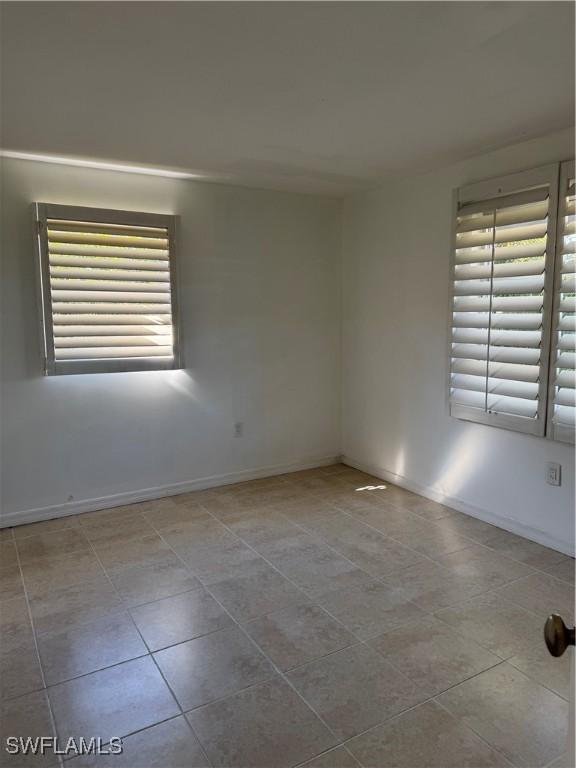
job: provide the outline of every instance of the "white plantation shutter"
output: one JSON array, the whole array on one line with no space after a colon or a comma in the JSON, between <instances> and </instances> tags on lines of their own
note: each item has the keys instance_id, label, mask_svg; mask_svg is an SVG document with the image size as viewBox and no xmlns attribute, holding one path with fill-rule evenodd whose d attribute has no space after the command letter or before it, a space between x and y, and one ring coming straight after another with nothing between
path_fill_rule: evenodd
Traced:
<instances>
[{"instance_id":1,"label":"white plantation shutter","mask_svg":"<svg viewBox=\"0 0 576 768\"><path fill-rule=\"evenodd\" d=\"M42 204L35 204L43 318L45 373L52 374L169 369L179 367L175 311L174 218L167 216Z\"/></svg>"},{"instance_id":2,"label":"white plantation shutter","mask_svg":"<svg viewBox=\"0 0 576 768\"><path fill-rule=\"evenodd\" d=\"M457 196L453 267L453 287L450 360L450 412L455 417L541 435L545 433L550 310L557 195L557 167L548 167L460 189Z\"/></svg>"},{"instance_id":3,"label":"white plantation shutter","mask_svg":"<svg viewBox=\"0 0 576 768\"><path fill-rule=\"evenodd\" d=\"M553 439L574 444L574 434L576 407L575 395L576 391L575 385L576 293L575 279L576 267L576 198L574 162L562 163L560 184L557 248L551 367L550 371L549 436Z\"/></svg>"}]
</instances>

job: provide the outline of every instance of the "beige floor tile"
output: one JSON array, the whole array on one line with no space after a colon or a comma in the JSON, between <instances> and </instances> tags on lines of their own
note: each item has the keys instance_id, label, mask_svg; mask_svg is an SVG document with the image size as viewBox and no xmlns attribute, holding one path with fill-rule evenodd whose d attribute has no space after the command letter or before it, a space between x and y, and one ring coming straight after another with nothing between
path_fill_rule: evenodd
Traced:
<instances>
[{"instance_id":1,"label":"beige floor tile","mask_svg":"<svg viewBox=\"0 0 576 768\"><path fill-rule=\"evenodd\" d=\"M11 599L15 597L24 597L24 592L23 583L19 569L9 567L0 569L0 602L2 601Z\"/></svg>"},{"instance_id":2,"label":"beige floor tile","mask_svg":"<svg viewBox=\"0 0 576 768\"><path fill-rule=\"evenodd\" d=\"M543 569L568 560L567 556L554 550L541 545L498 528L496 533L483 541L483 545L502 553L515 560L522 562L534 568Z\"/></svg>"},{"instance_id":3,"label":"beige floor tile","mask_svg":"<svg viewBox=\"0 0 576 768\"><path fill-rule=\"evenodd\" d=\"M495 593L489 593L436 613L436 617L497 655L503 660L543 641L543 623L538 617L519 606L504 600Z\"/></svg>"},{"instance_id":4,"label":"beige floor tile","mask_svg":"<svg viewBox=\"0 0 576 768\"><path fill-rule=\"evenodd\" d=\"M37 536L42 533L54 533L58 531L63 531L69 528L76 528L78 525L78 518L74 515L69 515L66 517L60 517L53 520L44 520L39 523L30 523L27 525L18 525L13 529L16 542L29 536Z\"/></svg>"},{"instance_id":5,"label":"beige floor tile","mask_svg":"<svg viewBox=\"0 0 576 768\"><path fill-rule=\"evenodd\" d=\"M199 504L189 504L187 505L174 503L170 508L160 509L155 509L144 514L144 518L158 531L176 531L195 520L204 520L210 518L205 509Z\"/></svg>"},{"instance_id":6,"label":"beige floor tile","mask_svg":"<svg viewBox=\"0 0 576 768\"><path fill-rule=\"evenodd\" d=\"M365 640L396 628L423 616L424 612L417 606L406 599L400 590L389 587L379 582L371 582L359 587L337 591L325 595L319 599L320 605L360 639Z\"/></svg>"},{"instance_id":7,"label":"beige floor tile","mask_svg":"<svg viewBox=\"0 0 576 768\"><path fill-rule=\"evenodd\" d=\"M392 539L384 537L382 534L363 525L354 520L350 520L346 530L337 530L323 537L332 548L366 572L377 577L412 566L422 562L427 562L423 556Z\"/></svg>"},{"instance_id":8,"label":"beige floor tile","mask_svg":"<svg viewBox=\"0 0 576 768\"><path fill-rule=\"evenodd\" d=\"M175 500L178 497L172 496L167 496L160 498L139 502L134 505L135 509L137 512L146 516L149 514L153 514L157 512L168 511L172 510L177 506Z\"/></svg>"},{"instance_id":9,"label":"beige floor tile","mask_svg":"<svg viewBox=\"0 0 576 768\"><path fill-rule=\"evenodd\" d=\"M249 545L257 549L262 544L268 544L289 535L298 535L302 531L285 516L275 512L261 512L257 513L244 511L235 518L227 522L227 526L239 537Z\"/></svg>"},{"instance_id":10,"label":"beige floor tile","mask_svg":"<svg viewBox=\"0 0 576 768\"><path fill-rule=\"evenodd\" d=\"M304 764L301 768L359 768L359 764L356 760L345 747L337 747Z\"/></svg>"},{"instance_id":11,"label":"beige floor tile","mask_svg":"<svg viewBox=\"0 0 576 768\"><path fill-rule=\"evenodd\" d=\"M439 563L454 573L457 578L461 577L475 579L482 583L488 588L493 589L534 572L530 567L491 550L483 546L474 545L465 549L438 558Z\"/></svg>"},{"instance_id":12,"label":"beige floor tile","mask_svg":"<svg viewBox=\"0 0 576 768\"><path fill-rule=\"evenodd\" d=\"M419 689L431 696L435 695L501 662L500 658L433 617L427 617L376 638L368 643L396 668L412 681Z\"/></svg>"},{"instance_id":13,"label":"beige floor tile","mask_svg":"<svg viewBox=\"0 0 576 768\"><path fill-rule=\"evenodd\" d=\"M121 601L111 584L104 576L89 582L80 582L75 585L59 588L32 598L29 602L36 632L40 633L57 631L97 620L122 610L123 606Z\"/></svg>"},{"instance_id":14,"label":"beige floor tile","mask_svg":"<svg viewBox=\"0 0 576 768\"><path fill-rule=\"evenodd\" d=\"M549 614L554 612L558 613L563 617L566 624L574 623L574 587L545 573L538 573L517 581L497 591L499 595L513 602L538 615L543 623Z\"/></svg>"},{"instance_id":15,"label":"beige floor tile","mask_svg":"<svg viewBox=\"0 0 576 768\"><path fill-rule=\"evenodd\" d=\"M10 540L0 542L0 567L5 570L11 569L18 572L18 558L14 541Z\"/></svg>"},{"instance_id":16,"label":"beige floor tile","mask_svg":"<svg viewBox=\"0 0 576 768\"><path fill-rule=\"evenodd\" d=\"M295 488L308 491L312 491L318 494L332 490L338 481L335 472L330 477L325 473L319 473L313 470L306 470L301 473L291 473L287 477L291 485Z\"/></svg>"},{"instance_id":17,"label":"beige floor tile","mask_svg":"<svg viewBox=\"0 0 576 768\"><path fill-rule=\"evenodd\" d=\"M565 699L569 700L570 679L571 671L570 667L571 661L569 652L564 653L562 657L553 657L549 652L542 638L538 643L524 650L507 660L510 664L541 685L553 691Z\"/></svg>"},{"instance_id":18,"label":"beige floor tile","mask_svg":"<svg viewBox=\"0 0 576 768\"><path fill-rule=\"evenodd\" d=\"M304 521L300 524L312 534L318 536L327 541L338 541L355 540L362 531L371 531L372 529L366 527L351 514L335 508L328 508L330 509L317 510Z\"/></svg>"},{"instance_id":19,"label":"beige floor tile","mask_svg":"<svg viewBox=\"0 0 576 768\"><path fill-rule=\"evenodd\" d=\"M353 488L348 487L343 485L339 487L334 485L334 483L330 483L330 487L318 493L319 497L333 505L334 507L343 512L350 513L367 509L373 509L379 505L371 495L357 491Z\"/></svg>"},{"instance_id":20,"label":"beige floor tile","mask_svg":"<svg viewBox=\"0 0 576 768\"><path fill-rule=\"evenodd\" d=\"M268 679L274 675L274 668L240 629L234 627L191 640L155 653L154 657L177 698L183 710L188 710L229 695L254 684Z\"/></svg>"},{"instance_id":21,"label":"beige floor tile","mask_svg":"<svg viewBox=\"0 0 576 768\"><path fill-rule=\"evenodd\" d=\"M151 657L143 657L63 683L48 689L59 737L63 740L73 737L96 735L106 742L113 737L122 737L166 719L181 714L174 700Z\"/></svg>"},{"instance_id":22,"label":"beige floor tile","mask_svg":"<svg viewBox=\"0 0 576 768\"><path fill-rule=\"evenodd\" d=\"M221 607L203 588L163 599L133 608L131 612L135 622L150 650L154 651L222 629L232 626L233 622Z\"/></svg>"},{"instance_id":23,"label":"beige floor tile","mask_svg":"<svg viewBox=\"0 0 576 768\"><path fill-rule=\"evenodd\" d=\"M225 535L218 535L217 539L210 538L186 544L173 543L174 548L179 557L184 561L198 579L204 583L223 580L234 577L238 570L247 564L262 560L257 554L232 533L225 531Z\"/></svg>"},{"instance_id":24,"label":"beige floor tile","mask_svg":"<svg viewBox=\"0 0 576 768\"><path fill-rule=\"evenodd\" d=\"M206 751L214 768L237 768L241 766L253 768L289 768L303 762L324 751L335 744L335 740L328 730L284 681L277 678L266 683L254 687L223 700L191 712L187 716Z\"/></svg>"},{"instance_id":25,"label":"beige floor tile","mask_svg":"<svg viewBox=\"0 0 576 768\"><path fill-rule=\"evenodd\" d=\"M502 751L520 768L536 768L554 732L547 710L566 705L569 659L549 657L542 639L543 620L552 609L572 620L574 560L341 464L18 527L0 532L0 697L34 727L43 710L44 682L25 598L27 592L61 735L127 735L124 756L73 758L69 767L208 768L207 756L182 716L169 685L185 707L215 768L289 768L359 768L354 757L337 741L351 734L364 768L470 768L510 766ZM445 697L463 691L454 716L437 704L419 704L427 696ZM562 768L563 742L548 759ZM163 671L160 675L139 632L143 633ZM274 670L282 669L301 692L297 694ZM336 737L312 711L334 722ZM488 676L499 669L509 670L505 681ZM533 766L526 762L533 746L538 758ZM234 625L220 601L244 626ZM371 730L356 738L367 722ZM21 553L22 582L16 547Z\"/></svg>"},{"instance_id":26,"label":"beige floor tile","mask_svg":"<svg viewBox=\"0 0 576 768\"><path fill-rule=\"evenodd\" d=\"M3 746L0 750L0 766L8 768L46 768L58 765L58 757L48 750L44 755L22 754L14 755L7 753L4 747L6 743L6 738L10 736L24 739L45 736L52 737L56 735L53 730L47 699L44 692L35 692L3 703L1 707L0 726L0 742Z\"/></svg>"},{"instance_id":27,"label":"beige floor tile","mask_svg":"<svg viewBox=\"0 0 576 768\"><path fill-rule=\"evenodd\" d=\"M214 517L207 513L205 515L189 518L184 521L174 521L166 527L161 529L161 535L171 546L176 547L212 546L228 540L238 540L224 524L214 518Z\"/></svg>"},{"instance_id":28,"label":"beige floor tile","mask_svg":"<svg viewBox=\"0 0 576 768\"><path fill-rule=\"evenodd\" d=\"M33 636L27 602L24 597L16 597L9 600L3 601L0 605L0 651L2 654L17 650L23 645L27 644Z\"/></svg>"},{"instance_id":29,"label":"beige floor tile","mask_svg":"<svg viewBox=\"0 0 576 768\"><path fill-rule=\"evenodd\" d=\"M285 670L304 664L314 659L344 648L357 642L356 638L318 606L310 605L300 605L271 613L243 626L246 631L278 668Z\"/></svg>"},{"instance_id":30,"label":"beige floor tile","mask_svg":"<svg viewBox=\"0 0 576 768\"><path fill-rule=\"evenodd\" d=\"M381 504L377 507L353 512L353 516L365 524L379 531L389 538L396 538L401 535L414 534L425 536L434 530L434 523L423 518L407 510L391 505Z\"/></svg>"},{"instance_id":31,"label":"beige floor tile","mask_svg":"<svg viewBox=\"0 0 576 768\"><path fill-rule=\"evenodd\" d=\"M202 504L205 498L210 498L210 489L193 491L171 496L170 499L176 506L183 506L192 508Z\"/></svg>"},{"instance_id":32,"label":"beige floor tile","mask_svg":"<svg viewBox=\"0 0 576 768\"><path fill-rule=\"evenodd\" d=\"M273 506L280 507L284 504L288 504L297 503L309 495L304 491L284 482L278 482L267 487L263 486L252 486L244 491L241 490L236 498L240 498L245 506L254 506L254 508L261 506Z\"/></svg>"},{"instance_id":33,"label":"beige floor tile","mask_svg":"<svg viewBox=\"0 0 576 768\"><path fill-rule=\"evenodd\" d=\"M315 599L328 592L341 588L349 587L372 581L371 576L309 534L299 534L279 540L266 549L260 548L264 556L268 560L282 573L296 584L312 598Z\"/></svg>"},{"instance_id":34,"label":"beige floor tile","mask_svg":"<svg viewBox=\"0 0 576 768\"><path fill-rule=\"evenodd\" d=\"M47 684L52 685L114 665L147 654L148 650L130 618L127 614L121 613L67 630L38 635L38 647Z\"/></svg>"},{"instance_id":35,"label":"beige floor tile","mask_svg":"<svg viewBox=\"0 0 576 768\"><path fill-rule=\"evenodd\" d=\"M499 532L503 530L466 514L455 514L455 515L435 521L435 525L440 529L464 536L473 540L478 543L482 543L490 539Z\"/></svg>"},{"instance_id":36,"label":"beige floor tile","mask_svg":"<svg viewBox=\"0 0 576 768\"><path fill-rule=\"evenodd\" d=\"M122 516L119 520L107 518L97 520L92 523L88 522L83 525L82 529L88 540L94 544L104 545L109 542L115 543L154 534L154 530L142 514L135 514L132 516Z\"/></svg>"},{"instance_id":37,"label":"beige floor tile","mask_svg":"<svg viewBox=\"0 0 576 768\"><path fill-rule=\"evenodd\" d=\"M281 513L295 524L309 532L314 532L314 527L317 521L324 519L328 516L333 516L337 514L341 516L344 514L328 503L319 498L313 498L285 507Z\"/></svg>"},{"instance_id":38,"label":"beige floor tile","mask_svg":"<svg viewBox=\"0 0 576 768\"><path fill-rule=\"evenodd\" d=\"M135 536L127 540L95 542L93 544L95 552L106 569L125 567L157 558L171 552L170 546L156 533Z\"/></svg>"},{"instance_id":39,"label":"beige floor tile","mask_svg":"<svg viewBox=\"0 0 576 768\"><path fill-rule=\"evenodd\" d=\"M279 609L307 602L307 598L304 593L265 562L261 560L249 564L236 573L234 577L209 584L209 589L214 596L235 619L240 622L245 622Z\"/></svg>"},{"instance_id":40,"label":"beige floor tile","mask_svg":"<svg viewBox=\"0 0 576 768\"><path fill-rule=\"evenodd\" d=\"M366 485L371 486L368 490L369 494L374 497L375 501L379 504L386 506L396 506L400 508L404 508L409 507L410 503L417 499L423 498L410 491L377 478L367 481Z\"/></svg>"},{"instance_id":41,"label":"beige floor tile","mask_svg":"<svg viewBox=\"0 0 576 768\"><path fill-rule=\"evenodd\" d=\"M74 527L48 533L43 533L16 540L21 563L28 563L34 560L63 555L73 552L90 551L90 545L80 527Z\"/></svg>"},{"instance_id":42,"label":"beige floor tile","mask_svg":"<svg viewBox=\"0 0 576 768\"><path fill-rule=\"evenodd\" d=\"M288 678L302 696L327 724L340 740L347 739L422 701L426 697L408 679L389 664L374 650L363 645L356 645L312 662L287 673Z\"/></svg>"},{"instance_id":43,"label":"beige floor tile","mask_svg":"<svg viewBox=\"0 0 576 768\"><path fill-rule=\"evenodd\" d=\"M128 567L108 570L108 574L112 582L127 606L132 607L199 588L201 585L197 578L191 573L177 556L170 551L159 556Z\"/></svg>"},{"instance_id":44,"label":"beige floor tile","mask_svg":"<svg viewBox=\"0 0 576 768\"><path fill-rule=\"evenodd\" d=\"M0 654L0 698L8 699L42 689L44 684L35 644L31 632L27 639L23 640L16 649L9 651L2 650Z\"/></svg>"},{"instance_id":45,"label":"beige floor tile","mask_svg":"<svg viewBox=\"0 0 576 768\"><path fill-rule=\"evenodd\" d=\"M557 758L547 765L546 768L574 768L574 764L573 761L567 752L562 754Z\"/></svg>"},{"instance_id":46,"label":"beige floor tile","mask_svg":"<svg viewBox=\"0 0 576 768\"><path fill-rule=\"evenodd\" d=\"M123 752L118 755L86 756L75 758L65 764L71 768L209 768L209 764L200 744L183 715L160 723L123 739Z\"/></svg>"},{"instance_id":47,"label":"beige floor tile","mask_svg":"<svg viewBox=\"0 0 576 768\"><path fill-rule=\"evenodd\" d=\"M575 580L575 562L573 558L567 558L566 561L562 561L562 562L546 568L544 570L551 575L568 583L574 586Z\"/></svg>"},{"instance_id":48,"label":"beige floor tile","mask_svg":"<svg viewBox=\"0 0 576 768\"><path fill-rule=\"evenodd\" d=\"M415 496L405 500L400 504L401 508L407 509L425 519L432 521L448 518L460 514L453 509L440 503L434 501L423 497Z\"/></svg>"},{"instance_id":49,"label":"beige floor tile","mask_svg":"<svg viewBox=\"0 0 576 768\"><path fill-rule=\"evenodd\" d=\"M404 597L428 612L451 606L486 592L486 585L482 582L471 577L458 577L442 566L434 562L428 561L393 574L385 575L382 580L385 584L398 590Z\"/></svg>"},{"instance_id":50,"label":"beige floor tile","mask_svg":"<svg viewBox=\"0 0 576 768\"><path fill-rule=\"evenodd\" d=\"M234 515L240 510L245 510L250 509L251 504L245 504L242 500L228 492L228 495L213 495L204 499L201 504L205 510L219 520L226 520L230 515Z\"/></svg>"},{"instance_id":51,"label":"beige floor tile","mask_svg":"<svg viewBox=\"0 0 576 768\"><path fill-rule=\"evenodd\" d=\"M563 752L566 744L568 719L568 703L550 691L531 680L507 663L486 671L439 696L437 701L493 747L501 752L516 765L537 768L544 766Z\"/></svg>"},{"instance_id":52,"label":"beige floor tile","mask_svg":"<svg viewBox=\"0 0 576 768\"><path fill-rule=\"evenodd\" d=\"M71 515L65 517L17 526L12 529L14 537L17 541L27 537L47 533L52 533L79 526L77 518Z\"/></svg>"},{"instance_id":53,"label":"beige floor tile","mask_svg":"<svg viewBox=\"0 0 576 768\"><path fill-rule=\"evenodd\" d=\"M400 532L396 534L394 538L406 546L433 559L455 552L465 549L474 544L472 540L460 535L449 529L441 528L437 526L431 526L425 533L419 530L415 531Z\"/></svg>"},{"instance_id":54,"label":"beige floor tile","mask_svg":"<svg viewBox=\"0 0 576 768\"><path fill-rule=\"evenodd\" d=\"M434 702L427 702L352 740L347 746L365 768L507 768L511 765L502 755L492 749L470 730Z\"/></svg>"},{"instance_id":55,"label":"beige floor tile","mask_svg":"<svg viewBox=\"0 0 576 768\"><path fill-rule=\"evenodd\" d=\"M42 558L23 563L22 571L29 598L38 597L56 589L75 585L83 581L93 581L105 576L104 570L95 554L91 551L80 551L54 557Z\"/></svg>"}]
</instances>

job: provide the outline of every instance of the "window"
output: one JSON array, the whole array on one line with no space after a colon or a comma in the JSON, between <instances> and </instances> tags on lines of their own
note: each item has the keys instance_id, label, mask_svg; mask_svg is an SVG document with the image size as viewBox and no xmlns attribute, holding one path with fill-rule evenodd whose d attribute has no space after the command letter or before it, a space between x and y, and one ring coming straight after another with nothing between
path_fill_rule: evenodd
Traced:
<instances>
[{"instance_id":1,"label":"window","mask_svg":"<svg viewBox=\"0 0 576 768\"><path fill-rule=\"evenodd\" d=\"M44 370L47 375L99 372L161 370L180 367L177 327L174 238L174 217L162 215L36 203L34 207L42 312L42 329Z\"/></svg>"},{"instance_id":2,"label":"window","mask_svg":"<svg viewBox=\"0 0 576 768\"><path fill-rule=\"evenodd\" d=\"M574 406L574 173L569 174L565 163L560 176L562 187L559 220L558 211L559 168L555 165L480 183L458 190L455 203L455 230L453 256L450 362L450 413L458 418L499 426L535 435L573 440ZM555 254L557 226L559 249Z\"/></svg>"},{"instance_id":3,"label":"window","mask_svg":"<svg viewBox=\"0 0 576 768\"><path fill-rule=\"evenodd\" d=\"M560 181L560 189L555 287L554 326L552 342L549 415L550 435L553 439L565 442L574 442L575 409L575 375L576 287L575 282L576 260L576 199L574 162L563 163Z\"/></svg>"}]
</instances>

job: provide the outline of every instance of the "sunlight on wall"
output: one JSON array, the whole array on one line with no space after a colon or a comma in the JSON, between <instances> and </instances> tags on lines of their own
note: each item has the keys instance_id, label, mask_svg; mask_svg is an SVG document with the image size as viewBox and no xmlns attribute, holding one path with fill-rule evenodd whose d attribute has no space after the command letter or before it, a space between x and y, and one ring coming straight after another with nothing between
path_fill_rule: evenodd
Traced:
<instances>
[{"instance_id":1,"label":"sunlight on wall","mask_svg":"<svg viewBox=\"0 0 576 768\"><path fill-rule=\"evenodd\" d=\"M479 471L483 464L488 447L483 433L476 430L470 429L457 440L445 459L440 469L437 479L431 485L447 497L457 497L469 482Z\"/></svg>"},{"instance_id":2,"label":"sunlight on wall","mask_svg":"<svg viewBox=\"0 0 576 768\"><path fill-rule=\"evenodd\" d=\"M165 372L168 384L174 390L197 403L201 401L199 387L189 371L181 369L182 370L177 370Z\"/></svg>"}]
</instances>

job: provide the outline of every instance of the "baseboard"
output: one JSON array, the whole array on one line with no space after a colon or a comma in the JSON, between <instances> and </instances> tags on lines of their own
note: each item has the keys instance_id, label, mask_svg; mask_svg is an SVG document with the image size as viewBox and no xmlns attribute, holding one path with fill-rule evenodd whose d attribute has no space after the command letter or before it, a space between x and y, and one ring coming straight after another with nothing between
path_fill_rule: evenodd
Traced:
<instances>
[{"instance_id":1,"label":"baseboard","mask_svg":"<svg viewBox=\"0 0 576 768\"><path fill-rule=\"evenodd\" d=\"M347 465L373 475L383 480L450 507L458 511L515 534L523 537L572 557L575 555L573 544L561 541L540 530L469 504L455 497L449 497L430 486L424 486L408 478L367 462L359 461L349 456L343 455L339 461Z\"/></svg>"},{"instance_id":2,"label":"baseboard","mask_svg":"<svg viewBox=\"0 0 576 768\"><path fill-rule=\"evenodd\" d=\"M167 497L197 490L203 490L219 486L268 477L329 465L340 461L340 455L325 457L311 458L295 462L239 471L220 475L216 475L160 486L115 494L8 513L0 517L0 528L9 527L63 517L76 514L121 506L133 503Z\"/></svg>"}]
</instances>

